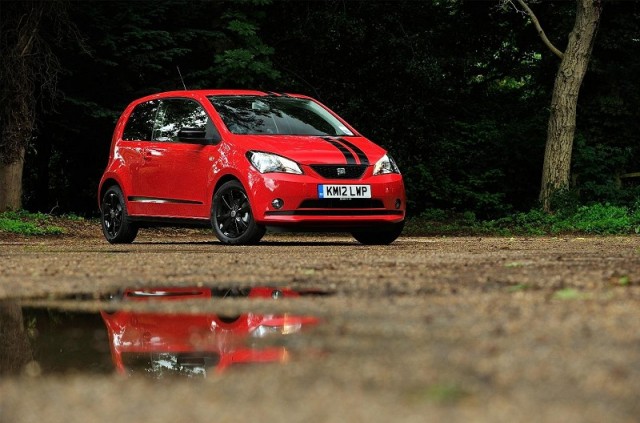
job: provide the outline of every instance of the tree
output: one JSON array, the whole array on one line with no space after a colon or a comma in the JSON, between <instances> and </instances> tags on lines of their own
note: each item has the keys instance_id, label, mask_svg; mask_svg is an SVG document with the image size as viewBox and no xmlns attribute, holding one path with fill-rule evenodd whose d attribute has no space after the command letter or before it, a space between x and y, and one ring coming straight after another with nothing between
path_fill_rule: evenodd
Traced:
<instances>
[{"instance_id":1,"label":"tree","mask_svg":"<svg viewBox=\"0 0 640 423\"><path fill-rule=\"evenodd\" d=\"M2 86L0 93L0 211L21 209L22 185L22 176L26 149L32 137L35 126L35 112L39 95L47 92L51 94L55 93L57 77L60 70L59 63L42 33L43 23L49 19L58 23L64 21L65 5L62 1L34 1L3 2L0 18L0 51L4 52L0 65L0 79Z\"/></svg>"},{"instance_id":2,"label":"tree","mask_svg":"<svg viewBox=\"0 0 640 423\"><path fill-rule=\"evenodd\" d=\"M574 25L569 37L566 49L562 52L554 46L547 37L534 13L524 0L517 0L518 4L524 9L531 19L544 43L561 61L555 80L550 110L540 193L539 199L545 211L551 211L551 200L555 194L569 188L571 160L576 123L576 115L578 96L582 82L587 70L601 14L601 0L576 0L576 13Z\"/></svg>"}]
</instances>

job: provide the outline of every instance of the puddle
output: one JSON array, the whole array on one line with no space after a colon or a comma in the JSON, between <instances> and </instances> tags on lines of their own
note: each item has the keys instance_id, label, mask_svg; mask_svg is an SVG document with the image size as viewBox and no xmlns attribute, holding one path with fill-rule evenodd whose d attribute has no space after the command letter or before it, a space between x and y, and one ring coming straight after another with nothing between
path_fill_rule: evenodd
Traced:
<instances>
[{"instance_id":1,"label":"puddle","mask_svg":"<svg viewBox=\"0 0 640 423\"><path fill-rule=\"evenodd\" d=\"M321 324L321 320L313 316L278 312L274 314L245 312L232 315L224 315L198 310L198 304L206 311L208 302L234 298L249 298L266 301L331 294L317 290L298 291L286 288L266 287L226 288L169 287L149 289L128 289L101 295L72 295L49 300L75 302L101 300L98 313L47 307L43 305L22 307L16 302L0 302L0 375L23 374L36 377L41 375L79 373L104 374L118 373L127 376L141 375L160 379L176 376L199 377L231 371L240 366L269 363L281 363L322 355L322 351L313 350L295 338ZM189 301L189 308L178 307L176 311L165 311L166 306L182 305Z\"/></svg>"}]
</instances>

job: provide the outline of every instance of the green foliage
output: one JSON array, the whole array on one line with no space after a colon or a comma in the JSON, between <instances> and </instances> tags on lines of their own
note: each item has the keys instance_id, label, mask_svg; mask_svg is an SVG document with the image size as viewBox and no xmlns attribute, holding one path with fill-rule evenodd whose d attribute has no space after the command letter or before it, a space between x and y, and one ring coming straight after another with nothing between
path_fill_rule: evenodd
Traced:
<instances>
[{"instance_id":1,"label":"green foliage","mask_svg":"<svg viewBox=\"0 0 640 423\"><path fill-rule=\"evenodd\" d=\"M553 193L550 199L551 210L553 210L557 213L566 214L574 213L580 205L580 201L579 194L575 189L563 189L565 190L560 190Z\"/></svg>"},{"instance_id":2,"label":"green foliage","mask_svg":"<svg viewBox=\"0 0 640 423\"><path fill-rule=\"evenodd\" d=\"M553 229L560 232L569 231L575 231L593 234L614 234L631 232L639 222L635 219L633 213L630 214L627 208L609 205L595 204L591 206L583 206L578 208L576 213L554 224Z\"/></svg>"},{"instance_id":3,"label":"green foliage","mask_svg":"<svg viewBox=\"0 0 640 423\"><path fill-rule=\"evenodd\" d=\"M508 292L514 293L519 292L526 291L530 289L531 288L529 285L525 284L515 284L517 285L513 285L508 288Z\"/></svg>"},{"instance_id":4,"label":"green foliage","mask_svg":"<svg viewBox=\"0 0 640 423\"><path fill-rule=\"evenodd\" d=\"M471 394L459 384L448 382L443 383L437 383L426 387L412 388L408 390L408 401L415 403L424 403L422 402L434 403L442 405L453 405L468 397Z\"/></svg>"},{"instance_id":5,"label":"green foliage","mask_svg":"<svg viewBox=\"0 0 640 423\"><path fill-rule=\"evenodd\" d=\"M469 396L469 392L457 384L449 383L444 384L438 384L431 386L426 390L425 395L429 401L441 404L454 404Z\"/></svg>"},{"instance_id":6,"label":"green foliage","mask_svg":"<svg viewBox=\"0 0 640 423\"><path fill-rule=\"evenodd\" d=\"M636 2L606 2L593 52L593 59L581 90L578 126L572 171L575 178L575 189L579 191L581 202L586 204L597 202L633 207L640 194L639 184L635 179L619 181L618 177L626 173L640 172L640 146L637 135L640 131L640 93L637 76L640 66L640 44L636 41L640 19L640 4Z\"/></svg>"},{"instance_id":7,"label":"green foliage","mask_svg":"<svg viewBox=\"0 0 640 423\"><path fill-rule=\"evenodd\" d=\"M631 283L629 276L625 275L622 276L617 279L617 285L622 286L629 286Z\"/></svg>"},{"instance_id":8,"label":"green foliage","mask_svg":"<svg viewBox=\"0 0 640 423\"><path fill-rule=\"evenodd\" d=\"M274 49L263 42L259 35L259 25L256 20L264 18L264 14L259 13L252 17L246 12L238 10L233 10L222 15L223 19L227 21L226 28L229 34L226 38L226 43L232 43L227 48L216 55L214 72L217 76L220 83L238 86L250 87L257 80L262 79L271 81L277 79L280 75L271 62L270 58L274 53Z\"/></svg>"},{"instance_id":9,"label":"green foliage","mask_svg":"<svg viewBox=\"0 0 640 423\"><path fill-rule=\"evenodd\" d=\"M553 294L553 298L555 299L564 300L575 300L584 298L584 295L579 291L575 289L571 288L566 288L557 291Z\"/></svg>"},{"instance_id":10,"label":"green foliage","mask_svg":"<svg viewBox=\"0 0 640 423\"><path fill-rule=\"evenodd\" d=\"M41 213L29 213L24 210L19 212L8 212L0 213L0 233L11 233L25 235L59 235L65 233L62 228L49 224L51 217Z\"/></svg>"},{"instance_id":11,"label":"green foliage","mask_svg":"<svg viewBox=\"0 0 640 423\"><path fill-rule=\"evenodd\" d=\"M438 209L426 209L420 214L420 218L423 220L428 221L443 221L447 219L447 214L444 210Z\"/></svg>"},{"instance_id":12,"label":"green foliage","mask_svg":"<svg viewBox=\"0 0 640 423\"><path fill-rule=\"evenodd\" d=\"M584 203L597 202L611 202L621 204L632 204L637 193L633 188L623 187L618 178L620 174L626 173L626 169L635 172L636 168L631 167L632 152L630 148L613 145L608 142L590 143L582 136L577 136L576 145L572 170L575 188L573 194L576 202L580 201Z\"/></svg>"},{"instance_id":13,"label":"green foliage","mask_svg":"<svg viewBox=\"0 0 640 423\"><path fill-rule=\"evenodd\" d=\"M475 220L474 216L469 213L460 214L448 213L441 210L430 210L419 217L409 220L406 233L416 234L479 235L545 235L568 234L595 234L604 235L640 233L640 207L630 208L606 204L596 204L588 206L581 206L573 210L563 210L554 214L550 214L538 209L534 209L526 213L518 213L495 220Z\"/></svg>"},{"instance_id":14,"label":"green foliage","mask_svg":"<svg viewBox=\"0 0 640 423\"><path fill-rule=\"evenodd\" d=\"M558 230L602 233L628 230L623 218L610 216L591 226L568 220L581 206L599 203L628 208L630 217L640 194L640 180L619 178L626 173L640 172L640 91L636 85L640 71L640 2L608 2L602 17L590 67L580 93L571 189L555 196L555 215L548 219L535 211L518 214L537 206L550 97L559 60L544 48L529 21L509 8L502 10L493 2L439 1L372 2L368 1L274 2L267 0L241 0L230 2L190 2L182 0L160 0L152 2L71 2L68 9L82 44L69 37L55 53L66 70L56 82L63 96L54 113L40 113L37 120L40 128L28 153L25 171L25 205L28 209L73 211L86 215L96 213L95 189L105 165L115 121L130 100L159 91L182 89L178 65L188 88L251 88L308 94L321 100L394 156L404 174L410 216L418 230L426 225L435 233L553 233ZM576 9L572 2L547 1L535 3L535 12L558 47L563 48ZM447 217L429 216L442 209Z\"/></svg>"},{"instance_id":15,"label":"green foliage","mask_svg":"<svg viewBox=\"0 0 640 423\"><path fill-rule=\"evenodd\" d=\"M640 211L612 205L598 203L588 206L581 206L573 211L561 211L554 214L548 214L540 210L534 210L486 223L489 227L507 228L515 233L524 234L547 234L570 233L599 234L622 234L637 233L640 226Z\"/></svg>"}]
</instances>

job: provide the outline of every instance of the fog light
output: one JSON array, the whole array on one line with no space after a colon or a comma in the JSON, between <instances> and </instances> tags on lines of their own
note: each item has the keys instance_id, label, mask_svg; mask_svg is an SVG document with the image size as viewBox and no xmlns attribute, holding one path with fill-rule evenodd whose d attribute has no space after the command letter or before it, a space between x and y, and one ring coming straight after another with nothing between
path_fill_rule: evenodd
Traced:
<instances>
[{"instance_id":1,"label":"fog light","mask_svg":"<svg viewBox=\"0 0 640 423\"><path fill-rule=\"evenodd\" d=\"M396 199L395 204L395 208L398 209L400 208L402 203L400 199Z\"/></svg>"},{"instance_id":2,"label":"fog light","mask_svg":"<svg viewBox=\"0 0 640 423\"><path fill-rule=\"evenodd\" d=\"M283 207L284 203L283 199L277 198L273 200L271 204L275 209L279 209Z\"/></svg>"}]
</instances>

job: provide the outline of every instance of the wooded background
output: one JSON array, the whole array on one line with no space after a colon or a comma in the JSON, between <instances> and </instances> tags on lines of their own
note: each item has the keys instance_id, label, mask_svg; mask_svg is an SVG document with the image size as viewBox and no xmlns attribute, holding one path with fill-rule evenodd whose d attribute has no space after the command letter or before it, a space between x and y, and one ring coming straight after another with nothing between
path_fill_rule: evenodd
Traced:
<instances>
[{"instance_id":1,"label":"wooded background","mask_svg":"<svg viewBox=\"0 0 640 423\"><path fill-rule=\"evenodd\" d=\"M528 15L508 1L283 1L251 0L227 2L158 1L0 2L2 54L7 65L10 45L16 43L19 24L35 10L38 24L21 28L34 41L27 56L40 65L30 79L33 87L32 122L26 141L22 199L24 209L97 215L96 189L106 164L114 124L125 106L135 98L160 91L182 89L178 65L188 88L250 88L307 94L322 101L372 140L388 149L401 167L407 188L411 216L432 209L474 213L480 218L493 218L538 207L542 170L552 92L560 61L542 42ZM579 94L569 190L555 196L554 201L587 204L598 202L633 206L640 199L639 179L624 176L640 170L640 1L603 2L593 53ZM576 17L576 3L565 1L528 2L553 45L564 51ZM0 161L9 162L6 129L12 78L20 70L14 65L2 67L2 132Z\"/></svg>"}]
</instances>

